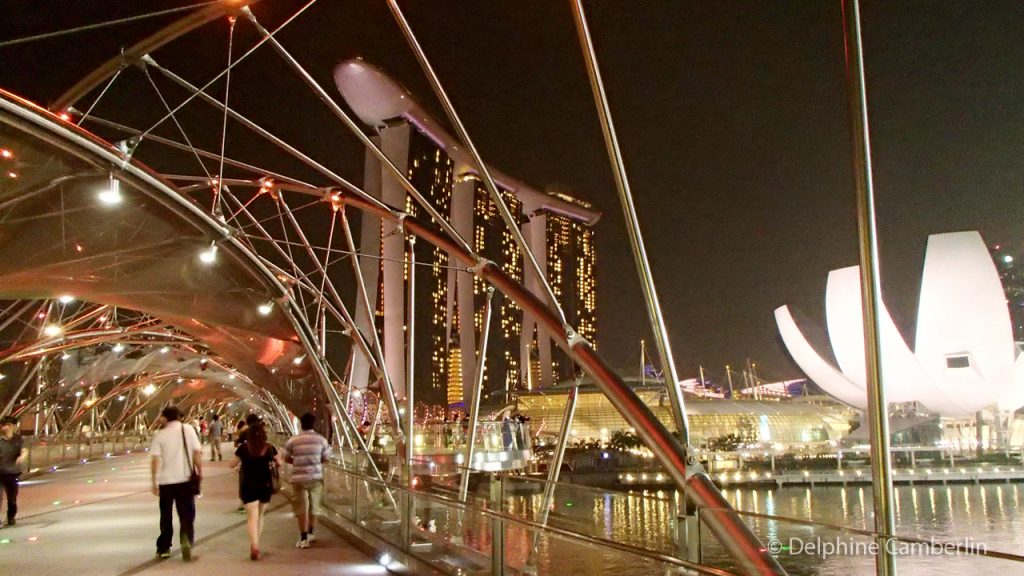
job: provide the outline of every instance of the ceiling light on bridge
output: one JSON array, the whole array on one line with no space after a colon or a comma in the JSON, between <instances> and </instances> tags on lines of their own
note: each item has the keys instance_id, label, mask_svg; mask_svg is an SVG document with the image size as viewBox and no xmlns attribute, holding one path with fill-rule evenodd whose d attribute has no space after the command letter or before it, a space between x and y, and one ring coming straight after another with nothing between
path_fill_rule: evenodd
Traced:
<instances>
[{"instance_id":1,"label":"ceiling light on bridge","mask_svg":"<svg viewBox=\"0 0 1024 576\"><path fill-rule=\"evenodd\" d=\"M216 261L217 255L217 247L215 242L211 242L210 246L199 254L199 258L201 262L207 265L211 265Z\"/></svg>"},{"instance_id":2,"label":"ceiling light on bridge","mask_svg":"<svg viewBox=\"0 0 1024 576\"><path fill-rule=\"evenodd\" d=\"M67 352L63 352L61 355L61 359L63 360L67 360L71 358L71 355Z\"/></svg>"},{"instance_id":3,"label":"ceiling light on bridge","mask_svg":"<svg viewBox=\"0 0 1024 576\"><path fill-rule=\"evenodd\" d=\"M150 396L155 393L156 389L155 385L151 384L147 384L142 390L142 393L148 396Z\"/></svg>"},{"instance_id":4,"label":"ceiling light on bridge","mask_svg":"<svg viewBox=\"0 0 1024 576\"><path fill-rule=\"evenodd\" d=\"M74 393L75 397L81 397L83 394L84 393L80 390L79 390Z\"/></svg>"},{"instance_id":5,"label":"ceiling light on bridge","mask_svg":"<svg viewBox=\"0 0 1024 576\"><path fill-rule=\"evenodd\" d=\"M119 395L117 398L118 401L124 401L126 398L126 396L124 395Z\"/></svg>"},{"instance_id":6,"label":"ceiling light on bridge","mask_svg":"<svg viewBox=\"0 0 1024 576\"><path fill-rule=\"evenodd\" d=\"M178 377L176 380L177 383L180 384L184 382L184 380L182 377Z\"/></svg>"},{"instance_id":7,"label":"ceiling light on bridge","mask_svg":"<svg viewBox=\"0 0 1024 576\"><path fill-rule=\"evenodd\" d=\"M12 151L8 149L4 148L6 149L0 149L0 156L4 159L12 159L14 155Z\"/></svg>"},{"instance_id":8,"label":"ceiling light on bridge","mask_svg":"<svg viewBox=\"0 0 1024 576\"><path fill-rule=\"evenodd\" d=\"M292 362L295 365L301 365L305 359L306 355L302 355L293 359Z\"/></svg>"},{"instance_id":9,"label":"ceiling light on bridge","mask_svg":"<svg viewBox=\"0 0 1024 576\"><path fill-rule=\"evenodd\" d=\"M265 316L270 315L273 309L273 301L269 301L259 305L258 310L259 314Z\"/></svg>"},{"instance_id":10,"label":"ceiling light on bridge","mask_svg":"<svg viewBox=\"0 0 1024 576\"><path fill-rule=\"evenodd\" d=\"M100 191L97 196L101 203L110 206L118 205L122 202L123 198L120 192L120 182L114 178L112 173L111 173L108 187Z\"/></svg>"},{"instance_id":11,"label":"ceiling light on bridge","mask_svg":"<svg viewBox=\"0 0 1024 576\"><path fill-rule=\"evenodd\" d=\"M112 347L112 351L116 353L119 353L124 351L125 347L122 343L119 342Z\"/></svg>"},{"instance_id":12,"label":"ceiling light on bridge","mask_svg":"<svg viewBox=\"0 0 1024 576\"><path fill-rule=\"evenodd\" d=\"M234 373L230 373L228 377L228 378L232 380L236 379L236 374Z\"/></svg>"},{"instance_id":13,"label":"ceiling light on bridge","mask_svg":"<svg viewBox=\"0 0 1024 576\"><path fill-rule=\"evenodd\" d=\"M165 354L169 352L170 350L171 349L167 346L164 346L160 348L160 353Z\"/></svg>"},{"instance_id":14,"label":"ceiling light on bridge","mask_svg":"<svg viewBox=\"0 0 1024 576\"><path fill-rule=\"evenodd\" d=\"M52 324L48 324L43 328L43 332L46 336L53 337L59 336L63 333L63 329L60 326Z\"/></svg>"},{"instance_id":15,"label":"ceiling light on bridge","mask_svg":"<svg viewBox=\"0 0 1024 576\"><path fill-rule=\"evenodd\" d=\"M74 302L75 298L73 296L65 294L66 295L63 295L59 296L58 301L62 304L68 304Z\"/></svg>"},{"instance_id":16,"label":"ceiling light on bridge","mask_svg":"<svg viewBox=\"0 0 1024 576\"><path fill-rule=\"evenodd\" d=\"M386 552L380 556L378 561L381 566L387 567L391 563L392 559L391 555Z\"/></svg>"}]
</instances>

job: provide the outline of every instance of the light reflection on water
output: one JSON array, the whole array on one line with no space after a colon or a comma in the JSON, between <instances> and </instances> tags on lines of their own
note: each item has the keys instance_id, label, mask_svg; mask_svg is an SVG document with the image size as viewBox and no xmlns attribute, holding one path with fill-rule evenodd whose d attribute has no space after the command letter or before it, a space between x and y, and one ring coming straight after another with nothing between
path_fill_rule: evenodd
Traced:
<instances>
[{"instance_id":1,"label":"light reflection on water","mask_svg":"<svg viewBox=\"0 0 1024 576\"><path fill-rule=\"evenodd\" d=\"M1024 511L1020 506L1021 484L987 484L983 485L963 485L897 486L895 496L897 534L1018 553L1024 548ZM552 525L665 553L674 553L671 493L595 494L582 490L559 490L550 519ZM870 530L873 521L871 486L840 487L791 487L775 489L725 489L723 494L737 509ZM663 569L617 553L592 551L562 542L541 542L539 554L540 573L645 574L665 574ZM900 576L953 575L984 573L1024 574L1024 564L975 556L916 553L897 558L897 568ZM749 523L764 541L775 539L786 545L818 541L827 545L842 541L849 551L855 546L865 550L871 539L820 526L808 526L770 519L748 518ZM796 554L784 552L778 556L785 569L794 576L831 576L874 573L874 557L864 554L844 554L824 558L819 554ZM725 568L733 567L711 535L704 531L704 561ZM512 496L510 510L534 518L542 502L540 495ZM524 560L527 550L513 550L512 546L529 546L533 536L512 537L517 528L509 528L509 556Z\"/></svg>"}]
</instances>

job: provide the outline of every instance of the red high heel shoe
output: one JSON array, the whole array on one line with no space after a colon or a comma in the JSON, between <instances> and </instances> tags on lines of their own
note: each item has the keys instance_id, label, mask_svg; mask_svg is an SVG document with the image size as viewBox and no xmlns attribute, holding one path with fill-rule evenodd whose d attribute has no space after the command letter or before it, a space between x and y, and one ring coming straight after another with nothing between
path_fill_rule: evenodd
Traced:
<instances>
[{"instance_id":1,"label":"red high heel shoe","mask_svg":"<svg viewBox=\"0 0 1024 576\"><path fill-rule=\"evenodd\" d=\"M260 551L256 548L251 546L250 551L250 559L254 561L260 560L259 559L260 555Z\"/></svg>"}]
</instances>

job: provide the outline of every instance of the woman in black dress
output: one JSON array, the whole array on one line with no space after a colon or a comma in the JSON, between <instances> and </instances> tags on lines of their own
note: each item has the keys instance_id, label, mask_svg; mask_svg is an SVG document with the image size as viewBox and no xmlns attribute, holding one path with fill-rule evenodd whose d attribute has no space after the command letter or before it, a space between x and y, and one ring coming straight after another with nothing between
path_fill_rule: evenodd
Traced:
<instances>
[{"instance_id":1,"label":"woman in black dress","mask_svg":"<svg viewBox=\"0 0 1024 576\"><path fill-rule=\"evenodd\" d=\"M274 446L269 443L264 426L261 422L249 426L246 435L246 442L236 450L234 459L231 464L233 469L241 473L240 494L247 516L247 524L250 543L250 558L257 561L260 555L259 546L263 528L264 510L272 495L271 465L282 466L282 462Z\"/></svg>"}]
</instances>

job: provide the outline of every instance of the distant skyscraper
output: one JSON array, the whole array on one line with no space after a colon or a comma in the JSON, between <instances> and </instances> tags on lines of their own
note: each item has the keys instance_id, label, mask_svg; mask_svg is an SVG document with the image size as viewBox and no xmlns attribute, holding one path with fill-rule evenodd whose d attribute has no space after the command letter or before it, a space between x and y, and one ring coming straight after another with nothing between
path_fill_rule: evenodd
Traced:
<instances>
[{"instance_id":1,"label":"distant skyscraper","mask_svg":"<svg viewBox=\"0 0 1024 576\"><path fill-rule=\"evenodd\" d=\"M390 159L475 250L543 299L543 290L528 266L485 186L459 145L387 76L358 60L341 64L335 71L336 82L347 102L364 122L378 129L377 143ZM413 372L421 396L455 405L467 401L476 370L478 337L481 331L486 294L485 284L468 271L449 266L452 256L440 249L420 242L416 248L417 263L430 265L417 270L417 302L416 317L415 327L416 365ZM503 198L550 282L570 325L596 345L596 308L595 253L592 227L600 216L588 204L563 193L544 194L491 168ZM573 374L571 362L553 344L537 320L499 293L494 298L484 377L484 394L548 386ZM389 374L400 397L405 393L405 266L401 261L406 255L402 236L382 227L380 219L364 213L362 224L361 253L383 255L378 266L363 258L366 286L375 286L376 326L381 335ZM363 189L390 205L427 220L423 212L371 154L367 155ZM353 363L353 382L361 387L368 379L368 366L358 355ZM370 325L358 309L355 322L364 329Z\"/></svg>"},{"instance_id":2,"label":"distant skyscraper","mask_svg":"<svg viewBox=\"0 0 1024 576\"><path fill-rule=\"evenodd\" d=\"M1015 342L1024 343L1024 268L1023 254L1014 253L1005 246L1001 245L993 245L990 250L1006 295Z\"/></svg>"}]
</instances>

